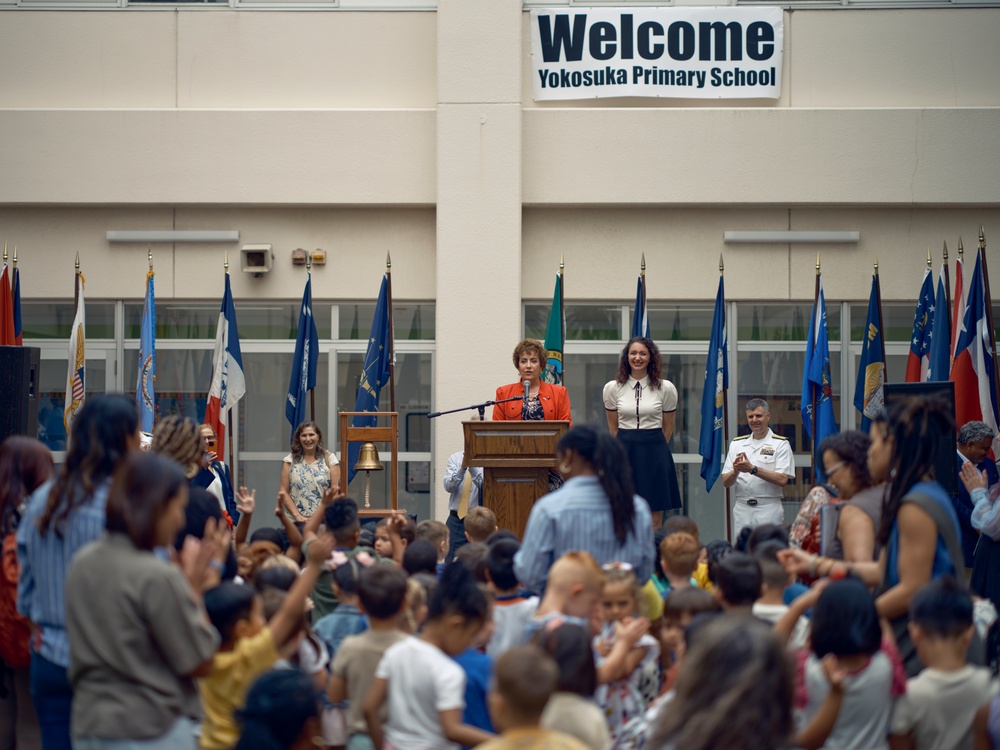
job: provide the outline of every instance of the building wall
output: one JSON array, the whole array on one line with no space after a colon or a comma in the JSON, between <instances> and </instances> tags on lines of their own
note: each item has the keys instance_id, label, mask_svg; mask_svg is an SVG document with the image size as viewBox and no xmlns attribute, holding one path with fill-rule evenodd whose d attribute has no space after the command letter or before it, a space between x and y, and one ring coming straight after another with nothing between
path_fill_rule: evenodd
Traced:
<instances>
[{"instance_id":1,"label":"building wall","mask_svg":"<svg viewBox=\"0 0 1000 750\"><path fill-rule=\"evenodd\" d=\"M294 301L300 296L304 273L288 261L295 247L327 249L329 265L313 272L317 300L373 298L387 249L392 255L396 298L436 301L435 409L489 399L496 384L515 379L508 354L522 332L522 302L549 298L560 254L566 258L568 299L623 302L632 295L640 252L646 253L651 301L708 301L714 296L718 255L724 251L731 300L804 300L810 298L817 250L821 253L828 300L866 300L872 257L878 254L886 300L913 299L929 246L938 266L942 239L954 250L959 233L971 251L979 224L1000 228L1000 46L995 44L998 8L786 10L783 91L779 101L613 100L533 103L529 73L529 14L515 1L440 0L437 12L258 12L227 9L131 9L112 11L0 10L0 68L17 72L0 77L0 238L19 244L26 299L70 298L72 256L79 250L88 280L88 299L137 298L146 264L144 248L107 244L107 229L240 229L242 243L269 242L276 248L275 270L262 280L233 274L235 296ZM159 299L216 299L221 246L156 246ZM862 241L844 246L726 246L722 232L737 229L856 229ZM438 488L446 457L460 444L458 416L435 424L433 486Z\"/></svg>"}]
</instances>

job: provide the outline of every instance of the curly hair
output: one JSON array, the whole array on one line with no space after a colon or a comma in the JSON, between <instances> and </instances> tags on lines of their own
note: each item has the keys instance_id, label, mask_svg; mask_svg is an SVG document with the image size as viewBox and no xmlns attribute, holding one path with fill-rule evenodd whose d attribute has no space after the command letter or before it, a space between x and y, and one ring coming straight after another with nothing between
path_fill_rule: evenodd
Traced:
<instances>
[{"instance_id":1,"label":"curly hair","mask_svg":"<svg viewBox=\"0 0 1000 750\"><path fill-rule=\"evenodd\" d=\"M314 421L308 420L301 423L296 429L292 437L290 451L293 463L300 463L304 457L304 450L301 444L300 439L301 434L305 429L310 428L316 433L318 439L315 450L315 455L321 457L325 457L327 452L323 443L323 435L319 425Z\"/></svg>"},{"instance_id":2,"label":"curly hair","mask_svg":"<svg viewBox=\"0 0 1000 750\"><path fill-rule=\"evenodd\" d=\"M203 440L201 433L201 425L192 419L175 415L171 415L160 420L154 428L151 448L152 452L161 454L176 461L183 469L187 478L191 479L198 473L204 453Z\"/></svg>"},{"instance_id":3,"label":"curly hair","mask_svg":"<svg viewBox=\"0 0 1000 750\"><path fill-rule=\"evenodd\" d=\"M819 445L819 455L822 456L827 451L834 453L853 473L859 490L872 486L872 480L868 469L867 454L871 441L869 434L856 430L847 430L825 437Z\"/></svg>"},{"instance_id":4,"label":"curly hair","mask_svg":"<svg viewBox=\"0 0 1000 750\"><path fill-rule=\"evenodd\" d=\"M534 339L527 338L518 343L514 350L512 359L516 370L518 368L520 359L524 354L537 353L540 363L545 363L547 351L541 341Z\"/></svg>"},{"instance_id":5,"label":"curly hair","mask_svg":"<svg viewBox=\"0 0 1000 750\"><path fill-rule=\"evenodd\" d=\"M924 397L906 397L896 400L888 406L885 424L887 434L892 440L892 453L890 461L890 471L891 483L884 497L880 527L877 538L879 545L887 544L903 498L914 485L933 474L937 447L936 436L954 433L955 427L950 406L943 397L933 395Z\"/></svg>"},{"instance_id":6,"label":"curly hair","mask_svg":"<svg viewBox=\"0 0 1000 750\"><path fill-rule=\"evenodd\" d=\"M658 347L652 339L640 336L631 338L621 352L616 380L619 384L626 384L631 374L631 367L629 363L628 356L631 347L637 343L643 345L649 353L650 357L647 372L649 387L655 390L659 389L662 377L662 359Z\"/></svg>"},{"instance_id":7,"label":"curly hair","mask_svg":"<svg viewBox=\"0 0 1000 750\"><path fill-rule=\"evenodd\" d=\"M733 616L715 617L702 626L685 657L685 663L676 685L676 696L668 711L662 711L648 743L651 748L668 746L693 750L724 748L728 750L756 750L760 748L783 748L789 745L793 729L791 708L793 703L793 669L784 649L767 625L749 616Z\"/></svg>"}]
</instances>

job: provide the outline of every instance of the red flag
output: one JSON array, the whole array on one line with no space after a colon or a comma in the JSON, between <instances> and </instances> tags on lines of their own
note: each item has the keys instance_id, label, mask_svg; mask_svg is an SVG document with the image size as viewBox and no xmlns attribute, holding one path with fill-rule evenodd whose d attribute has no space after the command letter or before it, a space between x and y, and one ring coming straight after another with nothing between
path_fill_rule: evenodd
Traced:
<instances>
[{"instance_id":1,"label":"red flag","mask_svg":"<svg viewBox=\"0 0 1000 750\"><path fill-rule=\"evenodd\" d=\"M973 420L982 420L996 432L998 425L997 408L995 392L995 378L986 311L985 292L980 261L978 257L968 286L966 314L956 347L956 355L950 379L955 383L955 402L956 422L959 426Z\"/></svg>"},{"instance_id":2,"label":"red flag","mask_svg":"<svg viewBox=\"0 0 1000 750\"><path fill-rule=\"evenodd\" d=\"M964 260L960 258L956 263L955 278L955 288L953 302L952 329L952 340L954 349L952 353L952 365L957 354L958 337L963 330L966 312L968 289L964 282Z\"/></svg>"},{"instance_id":3,"label":"red flag","mask_svg":"<svg viewBox=\"0 0 1000 750\"><path fill-rule=\"evenodd\" d=\"M5 264L0 275L0 345L16 345L13 302L10 274Z\"/></svg>"}]
</instances>

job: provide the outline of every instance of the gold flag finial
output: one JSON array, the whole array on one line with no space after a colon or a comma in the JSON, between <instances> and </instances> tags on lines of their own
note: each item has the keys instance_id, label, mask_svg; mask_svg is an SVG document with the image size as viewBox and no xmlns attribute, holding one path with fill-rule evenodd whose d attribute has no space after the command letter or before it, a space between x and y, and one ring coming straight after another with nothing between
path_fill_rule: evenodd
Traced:
<instances>
[{"instance_id":1,"label":"gold flag finial","mask_svg":"<svg viewBox=\"0 0 1000 750\"><path fill-rule=\"evenodd\" d=\"M3 263L6 265L8 258L7 241L4 242L3 259Z\"/></svg>"},{"instance_id":2,"label":"gold flag finial","mask_svg":"<svg viewBox=\"0 0 1000 750\"><path fill-rule=\"evenodd\" d=\"M946 240L944 241L943 242L943 259L946 264L947 264L948 260L949 260L948 249Z\"/></svg>"},{"instance_id":3,"label":"gold flag finial","mask_svg":"<svg viewBox=\"0 0 1000 750\"><path fill-rule=\"evenodd\" d=\"M312 259L312 254L308 252L306 254L306 263L307 273L311 273Z\"/></svg>"},{"instance_id":4,"label":"gold flag finial","mask_svg":"<svg viewBox=\"0 0 1000 750\"><path fill-rule=\"evenodd\" d=\"M389 251L387 251L386 261L386 265L387 273L391 273L391 256Z\"/></svg>"},{"instance_id":5,"label":"gold flag finial","mask_svg":"<svg viewBox=\"0 0 1000 750\"><path fill-rule=\"evenodd\" d=\"M724 266L723 255L724 254L720 253L719 265L719 269L720 275L721 277L724 273Z\"/></svg>"},{"instance_id":6,"label":"gold flag finial","mask_svg":"<svg viewBox=\"0 0 1000 750\"><path fill-rule=\"evenodd\" d=\"M873 256L873 261L874 275L878 277L878 270L879 266L877 258L877 254Z\"/></svg>"},{"instance_id":7,"label":"gold flag finial","mask_svg":"<svg viewBox=\"0 0 1000 750\"><path fill-rule=\"evenodd\" d=\"M641 272L641 275L644 276L646 267L645 257L643 252L641 256L641 264L640 268Z\"/></svg>"},{"instance_id":8,"label":"gold flag finial","mask_svg":"<svg viewBox=\"0 0 1000 750\"><path fill-rule=\"evenodd\" d=\"M227 275L228 273L229 268L228 253L228 249L225 250L224 259L224 271Z\"/></svg>"},{"instance_id":9,"label":"gold flag finial","mask_svg":"<svg viewBox=\"0 0 1000 750\"><path fill-rule=\"evenodd\" d=\"M821 265L820 254L821 253L817 252L816 265L815 264L816 275L820 275L821 271Z\"/></svg>"},{"instance_id":10,"label":"gold flag finial","mask_svg":"<svg viewBox=\"0 0 1000 750\"><path fill-rule=\"evenodd\" d=\"M959 260L964 262L964 250L963 243L961 235L959 235L958 240L958 250Z\"/></svg>"},{"instance_id":11,"label":"gold flag finial","mask_svg":"<svg viewBox=\"0 0 1000 750\"><path fill-rule=\"evenodd\" d=\"M17 265L17 247L15 243L13 251L13 256L12 260L14 269L16 269Z\"/></svg>"},{"instance_id":12,"label":"gold flag finial","mask_svg":"<svg viewBox=\"0 0 1000 750\"><path fill-rule=\"evenodd\" d=\"M928 269L932 269L932 260L930 248L928 247L927 251L927 255L926 264Z\"/></svg>"},{"instance_id":13,"label":"gold flag finial","mask_svg":"<svg viewBox=\"0 0 1000 750\"><path fill-rule=\"evenodd\" d=\"M76 253L75 262L75 269L78 273L80 269L80 258L78 250Z\"/></svg>"},{"instance_id":14,"label":"gold flag finial","mask_svg":"<svg viewBox=\"0 0 1000 750\"><path fill-rule=\"evenodd\" d=\"M560 256L560 261L559 265L560 273L561 275L563 271L565 266L563 253L561 253Z\"/></svg>"},{"instance_id":15,"label":"gold flag finial","mask_svg":"<svg viewBox=\"0 0 1000 750\"><path fill-rule=\"evenodd\" d=\"M979 246L981 250L985 250L985 237L984 228L982 224L980 224L979 233Z\"/></svg>"},{"instance_id":16,"label":"gold flag finial","mask_svg":"<svg viewBox=\"0 0 1000 750\"><path fill-rule=\"evenodd\" d=\"M147 249L148 261L149 271L153 273L153 260L150 243L147 243Z\"/></svg>"}]
</instances>

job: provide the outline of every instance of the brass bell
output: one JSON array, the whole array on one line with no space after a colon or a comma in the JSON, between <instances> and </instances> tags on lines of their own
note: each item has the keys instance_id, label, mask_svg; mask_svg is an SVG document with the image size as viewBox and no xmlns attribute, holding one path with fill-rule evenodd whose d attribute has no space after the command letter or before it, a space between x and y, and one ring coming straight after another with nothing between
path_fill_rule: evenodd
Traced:
<instances>
[{"instance_id":1,"label":"brass bell","mask_svg":"<svg viewBox=\"0 0 1000 750\"><path fill-rule=\"evenodd\" d=\"M377 448L374 443L366 442L361 446L358 460L354 467L354 471L380 471L384 470L384 465L380 462Z\"/></svg>"}]
</instances>

